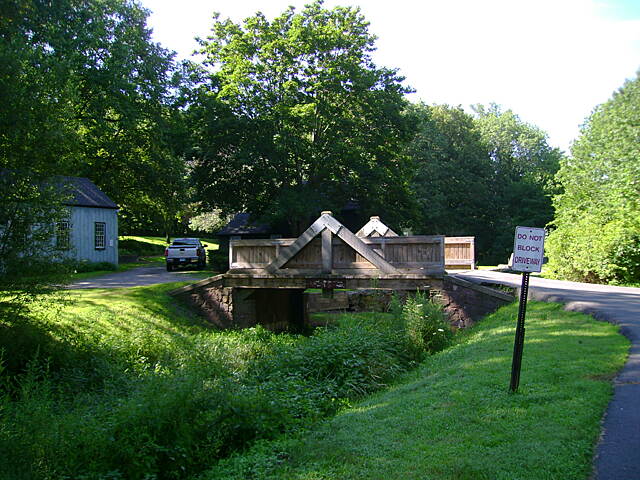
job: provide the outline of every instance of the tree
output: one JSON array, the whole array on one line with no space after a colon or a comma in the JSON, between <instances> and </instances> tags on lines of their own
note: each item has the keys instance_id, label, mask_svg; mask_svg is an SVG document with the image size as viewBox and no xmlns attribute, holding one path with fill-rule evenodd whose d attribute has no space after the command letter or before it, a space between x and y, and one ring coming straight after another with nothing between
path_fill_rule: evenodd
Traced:
<instances>
[{"instance_id":1,"label":"tree","mask_svg":"<svg viewBox=\"0 0 640 480\"><path fill-rule=\"evenodd\" d=\"M3 107L0 113L0 167L36 173L42 178L52 175L86 175L121 206L125 230L129 219L150 218L156 224L168 215L148 206L163 204L162 199L168 190L182 187L185 174L184 161L172 141L171 130L175 125L175 109L172 79L175 69L171 54L152 42L146 24L147 11L131 0L61 0L53 3L42 0L11 0L3 3L0 12L0 97Z\"/></svg>"},{"instance_id":2,"label":"tree","mask_svg":"<svg viewBox=\"0 0 640 480\"><path fill-rule=\"evenodd\" d=\"M552 272L558 277L582 281L605 282L640 282L640 176L640 73L635 79L627 81L607 102L598 106L584 124L579 137L572 146L571 157L563 160L557 178L564 189L563 193L554 197L555 217L553 223L556 228L551 234L547 244Z\"/></svg>"},{"instance_id":3,"label":"tree","mask_svg":"<svg viewBox=\"0 0 640 480\"><path fill-rule=\"evenodd\" d=\"M474 118L459 107L450 107L446 105L434 105L416 104L409 109L409 115L414 116L419 126L417 134L408 147L408 153L415 164L416 172L412 186L420 205L420 215L413 229L416 233L441 234L452 236L471 235L476 236L476 245L481 257L485 257L495 234L490 227L493 221L494 200L490 194L495 179L491 161L474 123Z\"/></svg>"},{"instance_id":4,"label":"tree","mask_svg":"<svg viewBox=\"0 0 640 480\"><path fill-rule=\"evenodd\" d=\"M405 219L410 213L407 163L402 155L402 146L410 137L412 126L402 114L407 90L394 70L376 67L371 58L375 39L368 31L368 25L358 9L338 7L328 10L318 0L297 13L292 7L270 22L261 12L239 24L216 17L211 34L202 44L206 67L210 69L208 84L193 112L200 121L194 177L199 191L211 207L231 211L248 210L257 214L266 214L303 225L320 210L331 209L338 212L349 200L356 199L366 214L376 212L395 221ZM203 130L214 130L213 135L203 135Z\"/></svg>"},{"instance_id":5,"label":"tree","mask_svg":"<svg viewBox=\"0 0 640 480\"><path fill-rule=\"evenodd\" d=\"M543 227L553 219L551 196L558 192L554 177L558 169L560 160L563 156L560 150L549 145L546 133L537 127L524 122L510 110L502 111L499 106L493 104L487 107L477 104L474 108L476 115L476 125L492 163L493 179L490 192L493 198L493 222L489 227L493 233L492 256L487 260L497 262L505 262L512 250L514 230L517 225Z\"/></svg>"}]
</instances>

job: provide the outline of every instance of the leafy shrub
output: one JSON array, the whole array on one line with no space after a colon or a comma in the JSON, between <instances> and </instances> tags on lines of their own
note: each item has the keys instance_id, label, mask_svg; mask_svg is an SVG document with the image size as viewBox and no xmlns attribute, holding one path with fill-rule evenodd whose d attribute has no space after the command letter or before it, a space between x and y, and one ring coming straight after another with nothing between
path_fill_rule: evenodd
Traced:
<instances>
[{"instance_id":1,"label":"leafy shrub","mask_svg":"<svg viewBox=\"0 0 640 480\"><path fill-rule=\"evenodd\" d=\"M636 221L630 222L623 220L605 220L595 215L584 214L573 220L572 228L559 228L551 233L546 245L550 258L549 275L554 278L577 281L599 283L633 283L640 280L640 238Z\"/></svg>"},{"instance_id":2,"label":"leafy shrub","mask_svg":"<svg viewBox=\"0 0 640 480\"><path fill-rule=\"evenodd\" d=\"M408 331L422 332L419 321L408 321L409 315L367 314L341 316L335 327L318 329L310 336L275 334L260 327L230 332L210 331L192 324L181 327L165 296L140 298L130 313L119 306L117 315L89 310L94 328L73 332L56 329L53 320L40 319L43 331L52 329L54 344L41 353L31 350L32 359L22 371L0 372L0 383L11 396L0 394L0 459L0 478L159 479L176 479L191 476L235 452L242 451L255 442L306 427L309 423L332 413L350 401L387 385L399 374L409 369L424 355L417 345L427 345ZM141 328L114 330L134 318ZM110 331L99 330L112 319L119 324ZM171 316L173 325L167 328L161 323ZM146 290L137 290L128 295L137 298ZM415 301L401 311L418 308Z\"/></svg>"},{"instance_id":3,"label":"leafy shrub","mask_svg":"<svg viewBox=\"0 0 640 480\"><path fill-rule=\"evenodd\" d=\"M212 270L219 272L226 272L229 268L229 254L228 250L208 250L207 252L208 262Z\"/></svg>"},{"instance_id":4,"label":"leafy shrub","mask_svg":"<svg viewBox=\"0 0 640 480\"><path fill-rule=\"evenodd\" d=\"M406 325L406 333L411 347L419 356L423 353L432 354L442 350L449 346L452 342L453 334L442 307L429 299L424 293L419 292L414 296L408 297L402 309L402 316Z\"/></svg>"},{"instance_id":5,"label":"leafy shrub","mask_svg":"<svg viewBox=\"0 0 640 480\"><path fill-rule=\"evenodd\" d=\"M552 275L558 278L581 281L635 284L640 281L640 207L638 200L638 173L640 169L640 111L637 107L640 102L640 74L629 80L606 102L596 107L585 123L571 149L571 156L562 161L556 179L562 188L562 193L554 197L555 216L553 223L555 230L551 233L547 244Z\"/></svg>"}]
</instances>

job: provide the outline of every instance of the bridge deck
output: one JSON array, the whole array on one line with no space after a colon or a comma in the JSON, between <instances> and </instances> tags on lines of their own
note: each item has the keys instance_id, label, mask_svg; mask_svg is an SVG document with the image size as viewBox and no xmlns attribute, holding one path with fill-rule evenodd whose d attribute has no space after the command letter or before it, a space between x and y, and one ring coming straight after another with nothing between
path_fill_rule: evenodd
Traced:
<instances>
[{"instance_id":1,"label":"bridge deck","mask_svg":"<svg viewBox=\"0 0 640 480\"><path fill-rule=\"evenodd\" d=\"M331 274L307 276L294 275L290 276L278 276L254 273L236 273L229 271L228 273L217 275L177 289L170 292L170 295L178 295L190 292L205 287L212 287L216 288L227 287L261 289L300 289L317 288L325 290L340 289L369 289L373 288L397 290L427 290L434 287L441 287L443 275L436 276L432 275L409 274L375 277L364 277L360 275L331 275Z\"/></svg>"}]
</instances>

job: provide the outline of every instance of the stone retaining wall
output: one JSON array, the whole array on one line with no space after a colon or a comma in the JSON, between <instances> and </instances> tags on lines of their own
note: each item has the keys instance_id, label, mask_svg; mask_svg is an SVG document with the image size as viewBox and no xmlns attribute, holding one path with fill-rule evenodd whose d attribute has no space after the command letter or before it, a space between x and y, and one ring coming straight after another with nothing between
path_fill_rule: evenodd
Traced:
<instances>
[{"instance_id":1,"label":"stone retaining wall","mask_svg":"<svg viewBox=\"0 0 640 480\"><path fill-rule=\"evenodd\" d=\"M368 289L348 291L334 291L333 296L325 296L320 292L304 293L304 301L296 299L295 295L302 295L302 290L288 289L258 289L208 286L196 289L180 296L195 308L213 325L219 328L244 328L253 326L259 323L270 329L278 331L301 328L308 323L308 313L345 311L354 312L375 311L388 312L394 293L399 296L401 301L413 292L382 289ZM472 283L455 277L445 276L443 280L434 284L428 292L430 298L443 305L452 325L457 328L464 328L473 325L478 319L515 300L514 294ZM302 309L302 304L306 305L306 311Z\"/></svg>"},{"instance_id":2,"label":"stone retaining wall","mask_svg":"<svg viewBox=\"0 0 640 480\"><path fill-rule=\"evenodd\" d=\"M514 302L515 296L511 293L479 285L451 276L445 276L443 282L442 289L433 292L432 299L443 305L452 325L458 328L465 328L471 326L479 319L505 305Z\"/></svg>"},{"instance_id":3,"label":"stone retaining wall","mask_svg":"<svg viewBox=\"0 0 640 480\"><path fill-rule=\"evenodd\" d=\"M193 307L209 321L213 325L222 329L231 328L233 325L233 288L227 287L216 287L212 288L201 288L180 296L181 299Z\"/></svg>"}]
</instances>

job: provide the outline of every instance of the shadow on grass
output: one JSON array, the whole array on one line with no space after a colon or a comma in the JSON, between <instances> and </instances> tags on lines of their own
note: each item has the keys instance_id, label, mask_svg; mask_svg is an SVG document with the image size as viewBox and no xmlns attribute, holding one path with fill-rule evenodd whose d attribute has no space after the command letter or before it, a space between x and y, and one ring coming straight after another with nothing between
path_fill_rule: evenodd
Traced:
<instances>
[{"instance_id":1,"label":"shadow on grass","mask_svg":"<svg viewBox=\"0 0 640 480\"><path fill-rule=\"evenodd\" d=\"M4 351L3 364L8 374L15 375L24 371L27 364L36 357L48 363L48 367L52 373L70 369L86 371L81 377L98 379L107 365L121 372L132 366L139 368L144 364L151 366L158 362L171 363L178 358L188 357L193 348L194 336L207 330L194 314L174 303L165 293L169 290L185 283L180 283L124 289L65 291L47 295L32 305L30 311L19 315L3 315L0 321L0 348Z\"/></svg>"},{"instance_id":2,"label":"shadow on grass","mask_svg":"<svg viewBox=\"0 0 640 480\"><path fill-rule=\"evenodd\" d=\"M242 478L260 468L262 473L251 478L319 479L324 478L357 479L379 478L480 479L534 479L547 478L584 479L589 475L594 445L599 435L601 418L612 393L611 374L623 366L628 346L626 339L616 333L616 327L579 314L563 311L560 304L529 303L520 390L516 395L508 392L517 308L515 304L503 308L480 323L457 345L428 359L418 370L409 374L393 388L370 398L297 438L283 440L275 449L280 450L278 459L269 447L223 464L205 478Z\"/></svg>"}]
</instances>

